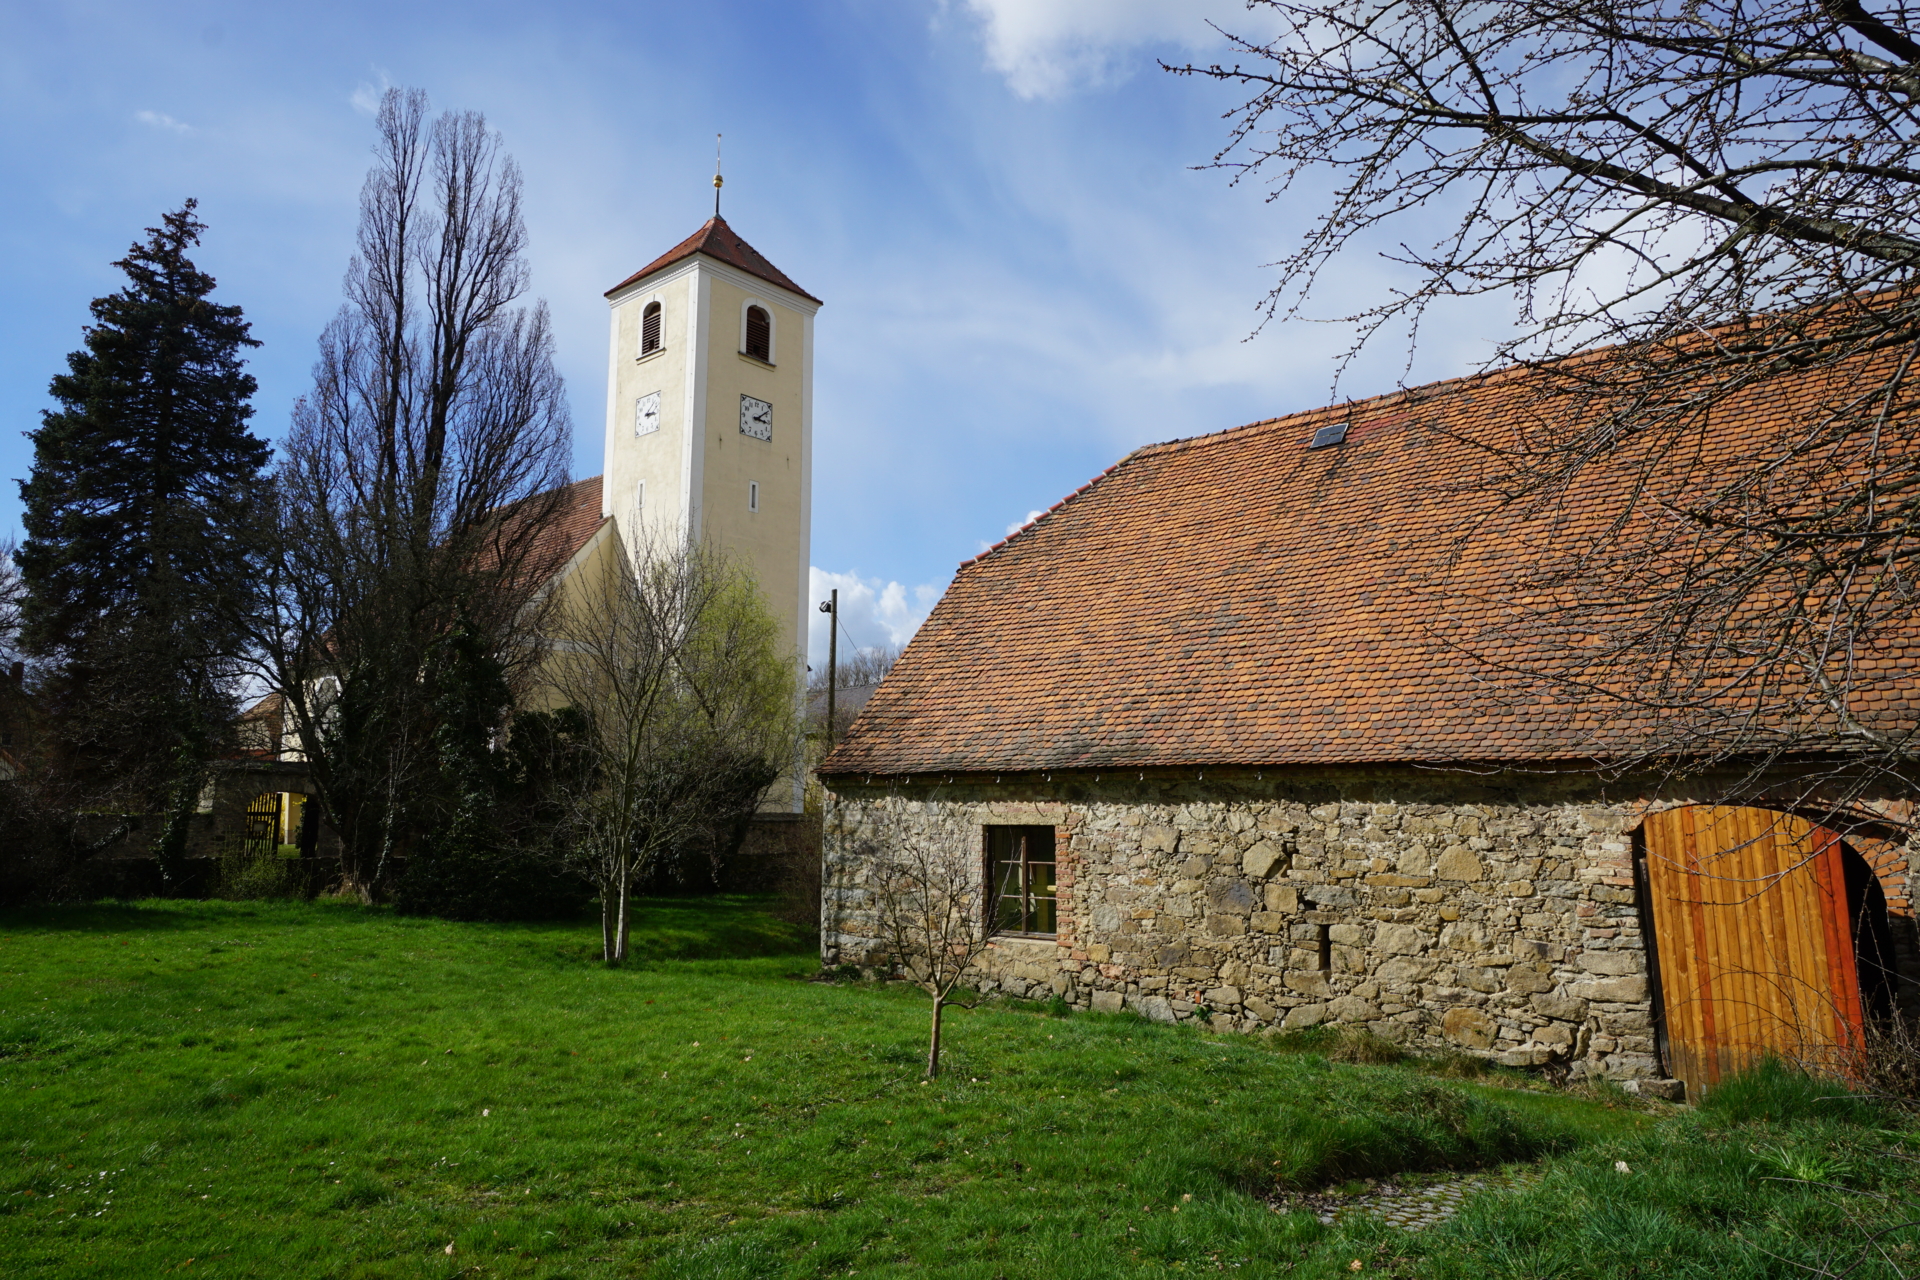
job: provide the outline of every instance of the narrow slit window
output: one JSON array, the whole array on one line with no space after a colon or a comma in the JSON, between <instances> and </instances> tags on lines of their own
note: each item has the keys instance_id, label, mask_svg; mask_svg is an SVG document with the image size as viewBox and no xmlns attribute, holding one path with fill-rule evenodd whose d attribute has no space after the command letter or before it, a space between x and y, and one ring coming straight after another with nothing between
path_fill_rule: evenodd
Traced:
<instances>
[{"instance_id":1,"label":"narrow slit window","mask_svg":"<svg viewBox=\"0 0 1920 1280\"><path fill-rule=\"evenodd\" d=\"M1318 926L1316 968L1322 972L1331 972L1332 947L1329 925L1321 922Z\"/></svg>"},{"instance_id":2,"label":"narrow slit window","mask_svg":"<svg viewBox=\"0 0 1920 1280\"><path fill-rule=\"evenodd\" d=\"M759 512L759 486L757 482L749 482L748 506L750 512Z\"/></svg>"},{"instance_id":3,"label":"narrow slit window","mask_svg":"<svg viewBox=\"0 0 1920 1280\"><path fill-rule=\"evenodd\" d=\"M996 903L996 926L1000 932L1045 935L1057 934L1056 896L1055 829L1050 826L991 826L986 828L989 880Z\"/></svg>"},{"instance_id":4,"label":"narrow slit window","mask_svg":"<svg viewBox=\"0 0 1920 1280\"><path fill-rule=\"evenodd\" d=\"M771 318L765 309L756 305L751 305L747 308L745 322L745 354L762 361L771 362Z\"/></svg>"},{"instance_id":5,"label":"narrow slit window","mask_svg":"<svg viewBox=\"0 0 1920 1280\"><path fill-rule=\"evenodd\" d=\"M655 301L647 304L642 312L640 354L644 356L662 349L662 319L663 311L661 302Z\"/></svg>"}]
</instances>

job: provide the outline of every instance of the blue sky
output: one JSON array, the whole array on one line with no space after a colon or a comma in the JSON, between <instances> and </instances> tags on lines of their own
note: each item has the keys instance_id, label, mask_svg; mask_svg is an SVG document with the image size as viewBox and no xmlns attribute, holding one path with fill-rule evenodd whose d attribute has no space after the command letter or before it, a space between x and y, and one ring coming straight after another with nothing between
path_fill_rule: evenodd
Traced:
<instances>
[{"instance_id":1,"label":"blue sky","mask_svg":"<svg viewBox=\"0 0 1920 1280\"><path fill-rule=\"evenodd\" d=\"M841 586L849 635L863 645L905 639L962 561L1138 446L1326 403L1344 331L1296 322L1252 335L1272 271L1304 223L1311 195L1232 187L1220 171L1196 171L1225 139L1223 86L1162 74L1153 59L1209 58L1221 45L1205 21L1252 23L1234 0L712 0L705 3L225 4L13 3L0 10L0 168L9 196L0 219L0 530L18 527L18 492L48 381L79 342L89 299L122 283L109 264L165 210L194 195L210 228L197 260L254 322L257 431L277 440L308 377L318 333L337 307L373 132L370 105L386 83L425 88L436 105L483 111L525 170L534 290L552 309L576 427L575 474L597 473L604 415L605 289L691 232L710 211L713 133L726 133L726 215L737 230L826 305L818 322L813 558L820 587ZM1466 370L1499 336L1485 307L1423 342L1410 374L1400 347L1383 345L1341 384L1356 396ZM1365 258L1347 265L1316 303L1328 315L1392 282L1391 270Z\"/></svg>"}]
</instances>

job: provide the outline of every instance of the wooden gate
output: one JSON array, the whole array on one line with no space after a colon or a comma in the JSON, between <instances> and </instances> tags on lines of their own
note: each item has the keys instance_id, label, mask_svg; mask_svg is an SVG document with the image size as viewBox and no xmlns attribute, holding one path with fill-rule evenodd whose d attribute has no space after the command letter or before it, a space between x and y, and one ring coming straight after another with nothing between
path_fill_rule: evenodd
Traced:
<instances>
[{"instance_id":1,"label":"wooden gate","mask_svg":"<svg viewBox=\"0 0 1920 1280\"><path fill-rule=\"evenodd\" d=\"M251 801L246 811L243 840L246 853L259 856L269 856L277 853L281 823L281 793L263 793Z\"/></svg>"},{"instance_id":2,"label":"wooden gate","mask_svg":"<svg viewBox=\"0 0 1920 1280\"><path fill-rule=\"evenodd\" d=\"M1697 1096L1727 1074L1770 1052L1820 1071L1845 1073L1863 1038L1863 1018L1839 836L1794 815L1758 808L1694 806L1650 814L1644 824L1647 882L1651 898L1668 1070Z\"/></svg>"}]
</instances>

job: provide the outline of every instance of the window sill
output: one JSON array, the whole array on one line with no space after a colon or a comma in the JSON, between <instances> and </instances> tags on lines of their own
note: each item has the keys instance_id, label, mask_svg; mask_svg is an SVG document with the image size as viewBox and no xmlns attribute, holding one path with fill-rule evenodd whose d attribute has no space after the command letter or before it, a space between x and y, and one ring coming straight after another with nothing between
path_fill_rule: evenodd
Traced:
<instances>
[{"instance_id":1,"label":"window sill","mask_svg":"<svg viewBox=\"0 0 1920 1280\"><path fill-rule=\"evenodd\" d=\"M766 369L776 369L777 365L770 361L763 360L746 352L736 352L742 361Z\"/></svg>"},{"instance_id":2,"label":"window sill","mask_svg":"<svg viewBox=\"0 0 1920 1280\"><path fill-rule=\"evenodd\" d=\"M656 359L662 356L666 353L666 348L662 347L638 356L634 359L636 364L643 363Z\"/></svg>"},{"instance_id":3,"label":"window sill","mask_svg":"<svg viewBox=\"0 0 1920 1280\"><path fill-rule=\"evenodd\" d=\"M1058 933L1035 933L1001 932L993 935L990 941L1041 944L1052 946L1057 945Z\"/></svg>"}]
</instances>

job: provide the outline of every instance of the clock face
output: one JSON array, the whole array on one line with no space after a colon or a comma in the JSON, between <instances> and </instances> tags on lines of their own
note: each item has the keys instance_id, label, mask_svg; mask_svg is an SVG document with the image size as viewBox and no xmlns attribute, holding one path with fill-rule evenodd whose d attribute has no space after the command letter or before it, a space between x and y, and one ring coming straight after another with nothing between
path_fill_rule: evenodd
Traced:
<instances>
[{"instance_id":1,"label":"clock face","mask_svg":"<svg viewBox=\"0 0 1920 1280\"><path fill-rule=\"evenodd\" d=\"M772 432L770 403L742 394L740 408L740 429L742 433L759 440L770 441Z\"/></svg>"},{"instance_id":2,"label":"clock face","mask_svg":"<svg viewBox=\"0 0 1920 1280\"><path fill-rule=\"evenodd\" d=\"M635 436L642 436L658 430L660 425L661 393L657 391L641 397L636 401Z\"/></svg>"}]
</instances>

